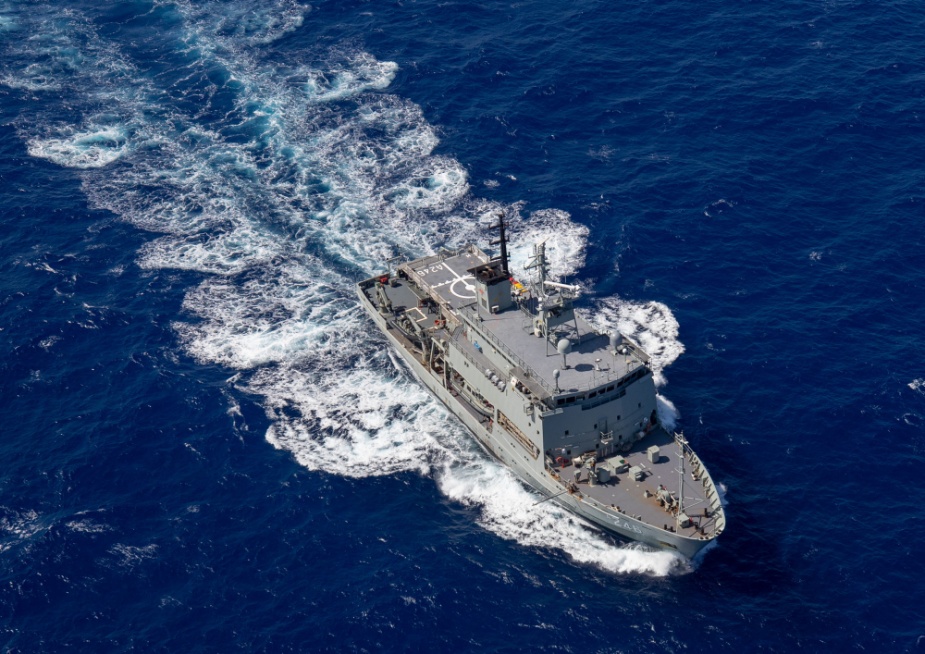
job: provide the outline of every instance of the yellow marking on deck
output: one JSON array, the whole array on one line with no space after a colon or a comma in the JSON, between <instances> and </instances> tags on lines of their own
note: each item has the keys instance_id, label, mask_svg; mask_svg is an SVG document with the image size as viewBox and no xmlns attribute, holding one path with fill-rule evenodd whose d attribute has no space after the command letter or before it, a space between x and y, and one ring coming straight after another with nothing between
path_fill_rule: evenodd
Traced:
<instances>
[{"instance_id":1,"label":"yellow marking on deck","mask_svg":"<svg viewBox=\"0 0 925 654\"><path fill-rule=\"evenodd\" d=\"M416 308L409 309L404 312L407 314L414 312L418 312L416 313L422 317L415 319L414 318L415 322L421 322L428 319L427 317L419 308L415 307Z\"/></svg>"}]
</instances>

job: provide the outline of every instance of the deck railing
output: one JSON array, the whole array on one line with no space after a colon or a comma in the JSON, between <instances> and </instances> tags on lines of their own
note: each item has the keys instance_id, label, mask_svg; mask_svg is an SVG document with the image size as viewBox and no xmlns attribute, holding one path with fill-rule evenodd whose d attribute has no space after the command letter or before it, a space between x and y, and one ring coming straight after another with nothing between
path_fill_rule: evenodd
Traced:
<instances>
[{"instance_id":1,"label":"deck railing","mask_svg":"<svg viewBox=\"0 0 925 654\"><path fill-rule=\"evenodd\" d=\"M480 329L477 323L478 319L477 310L472 309L472 305L462 306L457 310L471 328L475 329L478 334L493 345L497 349L507 358L523 370L530 376L531 380L539 384L545 391L551 395L555 393L554 389L530 366L520 357L517 355L498 338L488 330L484 330Z\"/></svg>"},{"instance_id":2,"label":"deck railing","mask_svg":"<svg viewBox=\"0 0 925 654\"><path fill-rule=\"evenodd\" d=\"M476 304L473 300L473 303L459 308L457 312L471 328L475 329L478 334L495 347L507 358L522 369L551 396L562 395L563 391L557 391L546 382L544 378L540 375L520 357L516 354L489 330L480 328ZM634 344L627 340L625 343L634 356L635 361L626 362L626 373L613 381L620 381L632 374L648 360L648 356ZM586 384L581 385L573 392L582 392L591 390L603 384L603 380L599 377ZM594 334L595 338L603 334Z\"/></svg>"},{"instance_id":3,"label":"deck railing","mask_svg":"<svg viewBox=\"0 0 925 654\"><path fill-rule=\"evenodd\" d=\"M460 345L457 349L468 361L474 365L477 370L483 370L486 365L501 379L507 381L503 372L498 370L490 361L480 362L475 359L468 351L467 353L465 346ZM462 337L462 327L458 327L453 332L452 337L454 341L459 342Z\"/></svg>"}]
</instances>

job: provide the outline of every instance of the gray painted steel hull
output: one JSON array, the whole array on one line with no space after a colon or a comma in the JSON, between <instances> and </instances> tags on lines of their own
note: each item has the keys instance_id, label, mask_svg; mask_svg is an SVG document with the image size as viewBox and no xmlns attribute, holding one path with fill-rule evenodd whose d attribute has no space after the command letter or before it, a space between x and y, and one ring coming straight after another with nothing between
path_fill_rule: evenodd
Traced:
<instances>
[{"instance_id":1,"label":"gray painted steel hull","mask_svg":"<svg viewBox=\"0 0 925 654\"><path fill-rule=\"evenodd\" d=\"M657 549L673 551L687 558L692 558L713 540L689 537L661 529L630 516L616 513L584 493L563 493L564 486L561 477L554 471L538 466L524 455L524 451L511 434L496 425L491 431L447 388L416 358L396 335L394 330L370 302L363 290L358 285L357 290L362 306L421 383L451 411L472 433L480 445L492 456L510 468L527 484L545 497L555 496L552 500L567 510L600 528L624 538L641 542ZM704 485L713 485L704 467Z\"/></svg>"}]
</instances>

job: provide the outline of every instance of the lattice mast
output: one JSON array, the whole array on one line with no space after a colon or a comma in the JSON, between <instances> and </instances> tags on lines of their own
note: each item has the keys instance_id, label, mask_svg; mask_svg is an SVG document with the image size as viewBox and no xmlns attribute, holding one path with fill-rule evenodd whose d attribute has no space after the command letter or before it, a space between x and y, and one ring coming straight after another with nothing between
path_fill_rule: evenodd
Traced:
<instances>
[{"instance_id":1,"label":"lattice mast","mask_svg":"<svg viewBox=\"0 0 925 654\"><path fill-rule=\"evenodd\" d=\"M498 230L498 238L489 242L491 246L500 245L500 257L492 260L492 262L499 262L501 265L501 271L505 276L510 277L509 261L507 247L507 238L503 212L497 213L498 222L488 227L489 231Z\"/></svg>"}]
</instances>

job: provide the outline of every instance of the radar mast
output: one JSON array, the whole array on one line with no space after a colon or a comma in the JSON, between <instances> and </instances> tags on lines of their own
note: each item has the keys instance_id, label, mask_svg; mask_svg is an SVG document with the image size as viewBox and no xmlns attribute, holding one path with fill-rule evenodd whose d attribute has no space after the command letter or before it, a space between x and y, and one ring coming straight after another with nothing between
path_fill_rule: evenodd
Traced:
<instances>
[{"instance_id":1,"label":"radar mast","mask_svg":"<svg viewBox=\"0 0 925 654\"><path fill-rule=\"evenodd\" d=\"M510 277L509 261L507 247L507 242L506 229L504 221L504 212L500 210L497 214L498 222L488 227L488 231L498 230L498 238L489 242L491 246L500 244L500 257L492 259L491 263L501 263L501 271L504 276Z\"/></svg>"}]
</instances>

